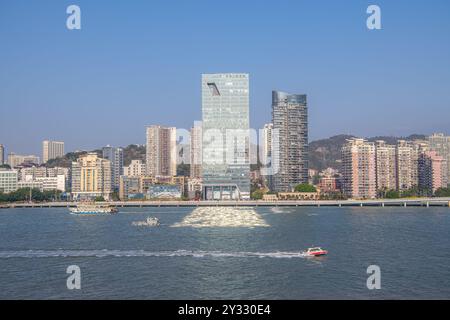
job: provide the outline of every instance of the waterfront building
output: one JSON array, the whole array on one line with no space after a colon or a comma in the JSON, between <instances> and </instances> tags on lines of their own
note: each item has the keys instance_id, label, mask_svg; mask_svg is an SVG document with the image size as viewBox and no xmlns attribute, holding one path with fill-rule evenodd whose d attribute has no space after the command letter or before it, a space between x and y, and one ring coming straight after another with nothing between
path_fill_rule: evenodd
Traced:
<instances>
[{"instance_id":1,"label":"waterfront building","mask_svg":"<svg viewBox=\"0 0 450 320\"><path fill-rule=\"evenodd\" d=\"M30 167L26 167L18 168L19 176L19 180L23 180L30 179L34 179L43 177L47 177L47 168L43 166L34 166Z\"/></svg>"},{"instance_id":2,"label":"waterfront building","mask_svg":"<svg viewBox=\"0 0 450 320\"><path fill-rule=\"evenodd\" d=\"M47 168L47 177L56 177L59 175L64 175L66 180L70 178L70 170L69 168L61 167L54 167L52 168Z\"/></svg>"},{"instance_id":3,"label":"waterfront building","mask_svg":"<svg viewBox=\"0 0 450 320\"><path fill-rule=\"evenodd\" d=\"M41 190L44 191L48 191L57 190L63 192L67 191L66 190L66 176L64 175L58 175L55 177L46 177L36 178L35 181L42 184Z\"/></svg>"},{"instance_id":4,"label":"waterfront building","mask_svg":"<svg viewBox=\"0 0 450 320\"><path fill-rule=\"evenodd\" d=\"M5 149L3 145L1 143L0 145L0 166L5 164L4 153L5 155Z\"/></svg>"},{"instance_id":5,"label":"waterfront building","mask_svg":"<svg viewBox=\"0 0 450 320\"><path fill-rule=\"evenodd\" d=\"M140 177L138 176L121 176L120 178L119 195L120 200L137 199L143 199L143 195L140 189Z\"/></svg>"},{"instance_id":6,"label":"waterfront building","mask_svg":"<svg viewBox=\"0 0 450 320\"><path fill-rule=\"evenodd\" d=\"M399 140L396 147L396 156L397 178L397 191L405 191L414 187L417 187L418 183L418 167L417 167L419 152L418 146L409 141Z\"/></svg>"},{"instance_id":7,"label":"waterfront building","mask_svg":"<svg viewBox=\"0 0 450 320\"><path fill-rule=\"evenodd\" d=\"M338 191L338 187L337 178L333 176L323 176L319 178L319 183L318 185L321 193L333 193Z\"/></svg>"},{"instance_id":8,"label":"waterfront building","mask_svg":"<svg viewBox=\"0 0 450 320\"><path fill-rule=\"evenodd\" d=\"M426 151L421 153L419 159L419 184L420 188L428 191L429 195L433 194L440 188L446 188L448 184L448 173L447 160L443 157L439 155L436 151Z\"/></svg>"},{"instance_id":9,"label":"waterfront building","mask_svg":"<svg viewBox=\"0 0 450 320\"><path fill-rule=\"evenodd\" d=\"M18 155L14 153L10 153L9 155L8 153L8 165L12 168L14 168L23 165L39 165L40 163L40 159L38 156L32 155Z\"/></svg>"},{"instance_id":10,"label":"waterfront building","mask_svg":"<svg viewBox=\"0 0 450 320\"><path fill-rule=\"evenodd\" d=\"M278 142L273 145L272 152L272 160L278 163L278 169L273 176L273 191L280 192L290 192L297 184L308 183L308 123L307 96L303 94L290 94L278 91L272 91L272 116L273 130L276 130L279 137Z\"/></svg>"},{"instance_id":11,"label":"waterfront building","mask_svg":"<svg viewBox=\"0 0 450 320\"><path fill-rule=\"evenodd\" d=\"M226 73L222 74L202 74L202 161L203 197L208 200L245 199L250 199L250 146L249 123L249 75L240 73Z\"/></svg>"},{"instance_id":12,"label":"waterfront building","mask_svg":"<svg viewBox=\"0 0 450 320\"><path fill-rule=\"evenodd\" d=\"M155 125L147 127L146 135L146 172L148 176L176 176L177 166L177 162L176 128L174 127L165 127Z\"/></svg>"},{"instance_id":13,"label":"waterfront building","mask_svg":"<svg viewBox=\"0 0 450 320\"><path fill-rule=\"evenodd\" d=\"M321 195L317 192L279 192L277 198L280 200L305 200L303 201L319 200Z\"/></svg>"},{"instance_id":14,"label":"waterfront building","mask_svg":"<svg viewBox=\"0 0 450 320\"><path fill-rule=\"evenodd\" d=\"M379 140L376 143L376 185L377 191L384 190L384 191L397 189L397 181L396 174L397 176L396 157L396 149L395 145L388 145L385 141Z\"/></svg>"},{"instance_id":15,"label":"waterfront building","mask_svg":"<svg viewBox=\"0 0 450 320\"><path fill-rule=\"evenodd\" d=\"M447 169L448 175L447 180L450 181L450 136L446 136L442 133L436 133L428 137L429 147L431 151L436 151L438 155L442 157L446 160L448 168Z\"/></svg>"},{"instance_id":16,"label":"waterfront building","mask_svg":"<svg viewBox=\"0 0 450 320\"><path fill-rule=\"evenodd\" d=\"M189 178L187 182L187 195L189 199L195 199L199 200L201 198L202 186L202 179L194 178Z\"/></svg>"},{"instance_id":17,"label":"waterfront building","mask_svg":"<svg viewBox=\"0 0 450 320\"><path fill-rule=\"evenodd\" d=\"M180 189L180 186L176 185L171 185L158 184L154 185L150 185L147 192L146 197L151 200L156 199L163 199L167 200L174 199L179 199L182 197L182 193Z\"/></svg>"},{"instance_id":18,"label":"waterfront building","mask_svg":"<svg viewBox=\"0 0 450 320\"><path fill-rule=\"evenodd\" d=\"M43 141L42 157L43 163L47 163L49 160L58 158L64 156L64 142L54 141L44 140L46 141Z\"/></svg>"},{"instance_id":19,"label":"waterfront building","mask_svg":"<svg viewBox=\"0 0 450 320\"><path fill-rule=\"evenodd\" d=\"M111 185L112 189L117 191L119 188L120 180L120 176L123 175L123 164L124 160L123 149L116 147L112 147L108 145L102 149L103 159L109 160L111 164Z\"/></svg>"},{"instance_id":20,"label":"waterfront building","mask_svg":"<svg viewBox=\"0 0 450 320\"><path fill-rule=\"evenodd\" d=\"M374 144L363 139L354 138L347 140L347 142L342 148L342 190L345 195L349 197L358 199L360 198L371 199L376 197L376 174L375 151L375 146Z\"/></svg>"},{"instance_id":21,"label":"waterfront building","mask_svg":"<svg viewBox=\"0 0 450 320\"><path fill-rule=\"evenodd\" d=\"M340 174L338 170L331 168L327 168L319 173L319 181L318 186L320 190L321 193L334 193L340 191Z\"/></svg>"},{"instance_id":22,"label":"waterfront building","mask_svg":"<svg viewBox=\"0 0 450 320\"><path fill-rule=\"evenodd\" d=\"M76 162L72 162L72 194L75 199L90 199L98 197L102 197L107 200L110 198L111 190L111 162L105 159L99 158L96 153L89 153L79 157Z\"/></svg>"},{"instance_id":23,"label":"waterfront building","mask_svg":"<svg viewBox=\"0 0 450 320\"><path fill-rule=\"evenodd\" d=\"M190 134L191 143L190 152L190 177L194 179L201 179L202 175L202 129L201 122L196 122L191 129Z\"/></svg>"},{"instance_id":24,"label":"waterfront building","mask_svg":"<svg viewBox=\"0 0 450 320\"><path fill-rule=\"evenodd\" d=\"M66 192L66 180L64 175L60 175L56 177L42 177L34 178L31 176L27 176L22 180L18 180L18 189L26 188L37 189L41 191L52 191L57 190L62 192Z\"/></svg>"},{"instance_id":25,"label":"waterfront building","mask_svg":"<svg viewBox=\"0 0 450 320\"><path fill-rule=\"evenodd\" d=\"M16 191L18 188L18 172L19 171L10 169L0 168L0 192L4 193L8 193Z\"/></svg>"},{"instance_id":26,"label":"waterfront building","mask_svg":"<svg viewBox=\"0 0 450 320\"><path fill-rule=\"evenodd\" d=\"M171 185L175 185L179 186L179 188L183 196L187 194L188 178L183 176L158 176L156 177L146 176L139 177L139 193L143 194L147 194L150 186L158 184Z\"/></svg>"},{"instance_id":27,"label":"waterfront building","mask_svg":"<svg viewBox=\"0 0 450 320\"><path fill-rule=\"evenodd\" d=\"M129 166L125 166L124 169L124 175L128 177L134 177L145 176L146 172L146 167L145 163L141 160L131 160L131 162Z\"/></svg>"}]
</instances>

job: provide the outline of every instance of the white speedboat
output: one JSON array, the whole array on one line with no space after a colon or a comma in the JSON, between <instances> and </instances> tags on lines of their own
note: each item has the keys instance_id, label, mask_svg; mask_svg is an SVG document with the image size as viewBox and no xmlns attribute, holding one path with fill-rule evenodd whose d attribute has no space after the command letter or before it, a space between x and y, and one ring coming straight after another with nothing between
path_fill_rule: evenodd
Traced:
<instances>
[{"instance_id":1,"label":"white speedboat","mask_svg":"<svg viewBox=\"0 0 450 320\"><path fill-rule=\"evenodd\" d=\"M160 223L158 218L154 217L146 217L148 218L144 221L138 221L132 222L132 225L137 226L150 226L148 227L160 226Z\"/></svg>"}]
</instances>

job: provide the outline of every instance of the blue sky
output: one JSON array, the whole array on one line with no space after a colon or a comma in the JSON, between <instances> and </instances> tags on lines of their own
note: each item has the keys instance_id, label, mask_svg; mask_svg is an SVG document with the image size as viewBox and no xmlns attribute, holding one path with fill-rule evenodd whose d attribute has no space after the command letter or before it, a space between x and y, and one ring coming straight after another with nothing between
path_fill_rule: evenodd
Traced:
<instances>
[{"instance_id":1,"label":"blue sky","mask_svg":"<svg viewBox=\"0 0 450 320\"><path fill-rule=\"evenodd\" d=\"M227 72L246 72L250 74L251 126L256 129L271 119L271 91L275 89L309 95L310 140L345 133L363 136L442 132L450 133L450 2L446 0L344 1L256 1L157 0L149 1L61 1L43 1L1 0L0 5L0 143L6 145L8 152L40 154L42 139L65 140L67 150L96 148L107 144L124 146L133 143L145 143L145 125L158 124L189 128L195 120L201 120L200 82L202 73ZM82 30L69 31L66 27L66 7L71 4L80 5L82 14ZM382 30L371 31L366 28L366 10L369 4L378 4L382 11Z\"/></svg>"}]
</instances>

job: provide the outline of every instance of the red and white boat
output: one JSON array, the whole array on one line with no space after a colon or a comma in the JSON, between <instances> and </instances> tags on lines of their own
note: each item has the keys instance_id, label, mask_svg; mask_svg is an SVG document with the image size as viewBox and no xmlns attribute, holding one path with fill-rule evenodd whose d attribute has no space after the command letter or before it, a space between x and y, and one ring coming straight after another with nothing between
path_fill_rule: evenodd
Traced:
<instances>
[{"instance_id":1,"label":"red and white boat","mask_svg":"<svg viewBox=\"0 0 450 320\"><path fill-rule=\"evenodd\" d=\"M327 255L328 253L328 251L323 249L319 247L311 247L313 248L308 248L306 252L304 253L307 255L313 257Z\"/></svg>"}]
</instances>

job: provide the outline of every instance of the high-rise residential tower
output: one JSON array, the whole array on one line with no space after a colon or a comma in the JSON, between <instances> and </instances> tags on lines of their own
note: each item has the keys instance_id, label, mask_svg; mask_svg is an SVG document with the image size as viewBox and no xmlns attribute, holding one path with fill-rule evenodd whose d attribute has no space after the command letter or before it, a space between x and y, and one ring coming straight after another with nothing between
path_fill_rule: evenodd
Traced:
<instances>
[{"instance_id":1,"label":"high-rise residential tower","mask_svg":"<svg viewBox=\"0 0 450 320\"><path fill-rule=\"evenodd\" d=\"M405 191L414 187L417 187L418 183L417 179L418 177L418 156L419 156L417 147L414 143L409 141L399 140L396 147L396 156L397 178L397 191Z\"/></svg>"},{"instance_id":2,"label":"high-rise residential tower","mask_svg":"<svg viewBox=\"0 0 450 320\"><path fill-rule=\"evenodd\" d=\"M436 151L426 151L421 153L419 157L419 185L422 190L426 190L430 196L433 194L440 188L446 188L448 184L448 173L447 160L443 157L439 155Z\"/></svg>"},{"instance_id":3,"label":"high-rise residential tower","mask_svg":"<svg viewBox=\"0 0 450 320\"><path fill-rule=\"evenodd\" d=\"M290 192L297 185L303 183L308 183L308 123L307 96L302 94L290 94L278 91L272 91L272 116L273 130L277 130L279 138L278 142L273 145L272 154L273 158L277 160L278 164L278 169L273 176L273 191L282 192Z\"/></svg>"},{"instance_id":4,"label":"high-rise residential tower","mask_svg":"<svg viewBox=\"0 0 450 320\"><path fill-rule=\"evenodd\" d=\"M111 186L113 190L118 191L120 183L120 176L124 174L123 164L124 160L123 149L118 147L112 147L108 145L108 146L102 148L103 158L111 162Z\"/></svg>"},{"instance_id":5,"label":"high-rise residential tower","mask_svg":"<svg viewBox=\"0 0 450 320\"><path fill-rule=\"evenodd\" d=\"M79 157L76 162L72 162L72 193L75 199L92 199L101 196L108 200L112 191L111 186L111 162L105 159L99 158L96 153L89 153Z\"/></svg>"},{"instance_id":6,"label":"high-rise residential tower","mask_svg":"<svg viewBox=\"0 0 450 320\"><path fill-rule=\"evenodd\" d=\"M394 145L389 145L384 141L380 140L376 142L376 179L377 191L381 191L396 190L397 186L397 182L396 175L397 171L396 164L396 149Z\"/></svg>"},{"instance_id":7,"label":"high-rise residential tower","mask_svg":"<svg viewBox=\"0 0 450 320\"><path fill-rule=\"evenodd\" d=\"M146 138L147 141L146 146L146 171L148 176L156 177L157 176L176 176L177 170L177 155L176 132L176 127L165 127L155 125L147 127Z\"/></svg>"},{"instance_id":8,"label":"high-rise residential tower","mask_svg":"<svg viewBox=\"0 0 450 320\"><path fill-rule=\"evenodd\" d=\"M376 174L375 151L375 145L362 139L355 139L346 140L348 141L342 148L342 173L343 177L342 184L342 190L345 195L352 198L364 198L369 199L377 197L376 186Z\"/></svg>"},{"instance_id":9,"label":"high-rise residential tower","mask_svg":"<svg viewBox=\"0 0 450 320\"><path fill-rule=\"evenodd\" d=\"M47 163L49 160L64 156L64 142L52 141L46 140L44 141L43 142L43 149L42 153L43 157L43 163Z\"/></svg>"},{"instance_id":10,"label":"high-rise residential tower","mask_svg":"<svg viewBox=\"0 0 450 320\"><path fill-rule=\"evenodd\" d=\"M240 73L227 73L225 74L202 74L202 81L202 150L202 162L203 196L206 199L224 200L229 199L250 199L250 168L249 147L250 143L249 126L249 75Z\"/></svg>"},{"instance_id":11,"label":"high-rise residential tower","mask_svg":"<svg viewBox=\"0 0 450 320\"><path fill-rule=\"evenodd\" d=\"M446 136L442 133L436 133L428 137L429 146L431 151L436 151L438 155L443 157L447 164L447 170L448 176L447 180L450 181L450 136Z\"/></svg>"}]
</instances>

